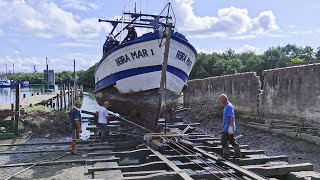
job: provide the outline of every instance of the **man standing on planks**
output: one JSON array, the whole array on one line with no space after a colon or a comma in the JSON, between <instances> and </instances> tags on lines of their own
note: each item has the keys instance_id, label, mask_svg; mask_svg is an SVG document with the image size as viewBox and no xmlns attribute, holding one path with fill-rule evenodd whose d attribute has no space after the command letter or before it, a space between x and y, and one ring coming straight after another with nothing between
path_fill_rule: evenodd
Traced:
<instances>
[{"instance_id":1,"label":"man standing on planks","mask_svg":"<svg viewBox=\"0 0 320 180\"><path fill-rule=\"evenodd\" d=\"M109 109L110 103L107 101L105 101L103 105L96 111L96 115L98 115L99 129L100 127L101 135L101 142L106 142L107 132L107 128L108 120L116 116L114 115L108 115L109 113L107 109L108 107Z\"/></svg>"},{"instance_id":2,"label":"man standing on planks","mask_svg":"<svg viewBox=\"0 0 320 180\"><path fill-rule=\"evenodd\" d=\"M81 102L78 100L76 101L75 102L75 106L69 113L69 117L71 125L71 138L72 136L71 147L72 149L71 154L75 155L80 154L77 150L76 145L77 145L77 141L79 138L80 133L82 133L81 126L81 109L80 111L81 106Z\"/></svg>"},{"instance_id":3,"label":"man standing on planks","mask_svg":"<svg viewBox=\"0 0 320 180\"><path fill-rule=\"evenodd\" d=\"M219 98L220 102L224 105L223 118L223 130L221 138L221 142L223 150L223 158L228 159L229 159L230 155L230 151L228 143L229 143L233 146L234 152L234 158L242 158L240 148L236 141L234 137L234 135L236 128L236 121L235 116L234 109L233 105L229 102L227 97L225 94L221 94Z\"/></svg>"}]
</instances>

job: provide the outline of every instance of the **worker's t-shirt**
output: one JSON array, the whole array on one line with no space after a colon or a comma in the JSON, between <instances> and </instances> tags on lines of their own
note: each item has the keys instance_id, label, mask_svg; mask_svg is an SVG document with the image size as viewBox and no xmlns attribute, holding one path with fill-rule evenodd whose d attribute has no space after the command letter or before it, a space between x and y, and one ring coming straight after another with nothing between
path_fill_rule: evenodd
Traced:
<instances>
[{"instance_id":1,"label":"worker's t-shirt","mask_svg":"<svg viewBox=\"0 0 320 180\"><path fill-rule=\"evenodd\" d=\"M223 115L223 130L224 132L228 132L228 128L230 123L230 117L233 116L234 118L233 128L233 132L235 132L236 128L235 121L236 121L234 112L234 108L232 104L228 101L229 102L225 105Z\"/></svg>"},{"instance_id":2,"label":"worker's t-shirt","mask_svg":"<svg viewBox=\"0 0 320 180\"><path fill-rule=\"evenodd\" d=\"M98 122L103 124L107 124L107 118L106 116L108 115L108 111L105 107L101 106L98 110L98 114L99 112L98 117Z\"/></svg>"},{"instance_id":3,"label":"worker's t-shirt","mask_svg":"<svg viewBox=\"0 0 320 180\"><path fill-rule=\"evenodd\" d=\"M76 108L74 108L69 112L68 116L69 114L71 125L71 129L77 129L75 122L76 119L79 120L80 126L80 128L82 123L81 116L81 110Z\"/></svg>"}]
</instances>

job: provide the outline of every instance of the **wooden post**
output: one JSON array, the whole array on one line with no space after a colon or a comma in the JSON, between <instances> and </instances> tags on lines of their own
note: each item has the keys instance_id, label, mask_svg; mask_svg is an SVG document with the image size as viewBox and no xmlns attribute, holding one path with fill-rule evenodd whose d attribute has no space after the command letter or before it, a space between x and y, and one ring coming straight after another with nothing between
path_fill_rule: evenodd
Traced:
<instances>
[{"instance_id":1,"label":"wooden post","mask_svg":"<svg viewBox=\"0 0 320 180\"><path fill-rule=\"evenodd\" d=\"M70 86L70 82L68 85L68 105L71 105L71 100L70 102L71 98L70 100L70 93L71 95L70 90L71 90Z\"/></svg>"},{"instance_id":2,"label":"wooden post","mask_svg":"<svg viewBox=\"0 0 320 180\"><path fill-rule=\"evenodd\" d=\"M60 109L58 110L62 110L63 108L63 94L61 89L60 92Z\"/></svg>"},{"instance_id":3,"label":"wooden post","mask_svg":"<svg viewBox=\"0 0 320 180\"><path fill-rule=\"evenodd\" d=\"M17 113L19 114L15 115L14 131L14 132L18 137L19 135L19 129L18 125L19 126L20 110L20 91L21 87L20 84L17 84L16 87L16 98L15 111L19 112Z\"/></svg>"},{"instance_id":4,"label":"wooden post","mask_svg":"<svg viewBox=\"0 0 320 180\"><path fill-rule=\"evenodd\" d=\"M50 101L50 107L53 108L53 99L52 98L48 101Z\"/></svg>"},{"instance_id":5,"label":"wooden post","mask_svg":"<svg viewBox=\"0 0 320 180\"><path fill-rule=\"evenodd\" d=\"M158 104L157 106L155 118L154 122L152 125L153 128L155 128L158 122L160 115L161 109L162 97L164 96L166 87L166 75L167 69L168 59L170 44L171 37L172 31L172 23L169 23L165 31L167 31L166 37L166 41L164 54L164 58L162 66L161 78L159 92ZM166 132L166 123L167 119L165 119L165 134Z\"/></svg>"},{"instance_id":6,"label":"wooden post","mask_svg":"<svg viewBox=\"0 0 320 180\"><path fill-rule=\"evenodd\" d=\"M55 109L59 110L59 106L60 108L59 104L60 106L59 101L59 94L57 94L56 98L57 108Z\"/></svg>"},{"instance_id":7,"label":"wooden post","mask_svg":"<svg viewBox=\"0 0 320 180\"><path fill-rule=\"evenodd\" d=\"M66 85L64 83L63 86L63 99L64 105L64 109L67 109L66 98L66 92L65 94L66 89Z\"/></svg>"},{"instance_id":8,"label":"wooden post","mask_svg":"<svg viewBox=\"0 0 320 180\"><path fill-rule=\"evenodd\" d=\"M14 133L15 133L14 129L15 131L14 125L15 127L15 123L14 118L15 120L14 116L11 116L11 129L13 132ZM11 103L11 111L14 111L14 103Z\"/></svg>"}]
</instances>

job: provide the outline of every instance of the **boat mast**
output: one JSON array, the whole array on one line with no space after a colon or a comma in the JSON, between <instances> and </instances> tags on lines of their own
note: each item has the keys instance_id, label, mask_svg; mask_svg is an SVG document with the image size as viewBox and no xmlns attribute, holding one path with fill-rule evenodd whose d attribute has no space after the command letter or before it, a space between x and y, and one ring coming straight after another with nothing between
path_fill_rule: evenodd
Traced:
<instances>
[{"instance_id":1,"label":"boat mast","mask_svg":"<svg viewBox=\"0 0 320 180\"><path fill-rule=\"evenodd\" d=\"M155 123L157 123L160 117L161 106L163 96L165 99L166 87L166 76L168 61L168 57L169 53L171 36L172 32L173 25L172 23L168 23L166 26L165 32L166 38L166 42L165 46L164 57L162 67L161 78L160 82L159 95L156 113L155 118ZM169 2L168 7L168 13L167 17L169 16L170 6L171 5ZM167 120L165 118L165 123L164 132L166 135L166 122ZM168 18L167 20L166 24L168 22Z\"/></svg>"}]
</instances>

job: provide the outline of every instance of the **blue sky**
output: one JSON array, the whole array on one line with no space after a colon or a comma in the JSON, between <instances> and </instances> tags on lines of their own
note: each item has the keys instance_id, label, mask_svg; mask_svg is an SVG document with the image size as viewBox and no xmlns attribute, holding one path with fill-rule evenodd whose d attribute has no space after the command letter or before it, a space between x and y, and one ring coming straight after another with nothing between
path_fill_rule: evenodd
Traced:
<instances>
[{"instance_id":1,"label":"blue sky","mask_svg":"<svg viewBox=\"0 0 320 180\"><path fill-rule=\"evenodd\" d=\"M49 65L57 71L72 70L73 58L77 63L77 70L88 68L100 60L102 53L102 45L111 26L105 23L99 23L97 19L113 19L120 16L123 8L132 12L136 1L138 11L150 13L159 13L169 0L119 0L115 1L107 0L0 0L0 72L5 72L5 63L11 71L14 63L16 72L32 72L34 64L39 72L45 68L45 58L49 57ZM220 52L228 48L234 49L238 52L251 51L262 53L269 47L288 44L289 43L301 46L309 45L314 48L320 47L320 21L316 19L320 16L320 1L316 0L303 1L299 0L261 0L257 1L247 0L170 0L177 16L177 30L184 34L199 52L211 52L216 51ZM144 33L146 29L138 29L138 35Z\"/></svg>"}]
</instances>

